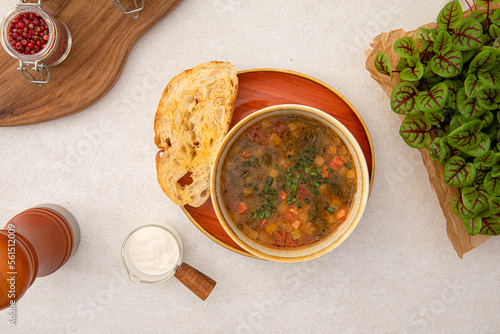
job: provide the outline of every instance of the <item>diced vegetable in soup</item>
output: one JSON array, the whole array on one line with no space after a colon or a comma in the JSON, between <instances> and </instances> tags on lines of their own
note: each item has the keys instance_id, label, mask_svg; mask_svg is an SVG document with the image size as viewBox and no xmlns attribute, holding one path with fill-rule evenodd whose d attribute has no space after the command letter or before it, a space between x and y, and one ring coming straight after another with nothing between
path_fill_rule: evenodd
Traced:
<instances>
[{"instance_id":1,"label":"diced vegetable in soup","mask_svg":"<svg viewBox=\"0 0 500 334\"><path fill-rule=\"evenodd\" d=\"M224 204L236 225L245 235L257 242L266 246L278 248L292 248L309 246L334 232L346 218L350 210L356 187L356 175L352 156L343 142L332 130L313 118L286 114L265 118L252 125L234 142L227 155L222 172L222 190Z\"/></svg>"}]
</instances>

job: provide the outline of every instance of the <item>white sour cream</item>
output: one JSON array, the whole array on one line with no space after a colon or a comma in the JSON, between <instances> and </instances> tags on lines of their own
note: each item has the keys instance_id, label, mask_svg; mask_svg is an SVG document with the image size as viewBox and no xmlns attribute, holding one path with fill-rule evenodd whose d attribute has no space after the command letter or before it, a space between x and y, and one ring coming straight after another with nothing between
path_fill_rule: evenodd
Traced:
<instances>
[{"instance_id":1,"label":"white sour cream","mask_svg":"<svg viewBox=\"0 0 500 334\"><path fill-rule=\"evenodd\" d=\"M164 229L157 227L150 226L139 229L131 235L128 241L128 249L129 257L134 266L140 271L148 275L159 275L164 274L173 269L179 259L179 247L176 241L172 235Z\"/></svg>"}]
</instances>

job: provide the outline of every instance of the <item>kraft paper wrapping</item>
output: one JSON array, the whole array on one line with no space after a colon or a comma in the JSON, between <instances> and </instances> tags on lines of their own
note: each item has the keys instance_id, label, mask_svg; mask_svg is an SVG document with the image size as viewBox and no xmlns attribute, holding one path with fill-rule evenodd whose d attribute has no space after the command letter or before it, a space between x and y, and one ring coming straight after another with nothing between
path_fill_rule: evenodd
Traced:
<instances>
[{"instance_id":1,"label":"kraft paper wrapping","mask_svg":"<svg viewBox=\"0 0 500 334\"><path fill-rule=\"evenodd\" d=\"M451 208L451 202L452 198L459 195L459 190L455 187L451 187L445 184L444 179L444 171L443 167L435 162L429 155L428 149L421 149L420 152L429 177L432 188L437 195L443 212L446 219L447 234L451 242L459 257L462 258L465 253L477 247L490 238L489 236L478 235L474 236L469 235L464 226L462 219L455 215ZM383 75L376 70L374 63L376 56L379 51L385 52L389 57L394 70L399 60L399 56L394 52L393 47L394 42L401 37L410 36L415 38L416 34L416 30L408 32L400 29L387 33L383 33L374 38L371 44L372 50L366 51L367 60L366 65L367 70L371 73L371 77L376 81L390 98L392 92L395 86L400 82L398 74L396 73L392 82L389 76ZM436 23L430 23L423 26L429 29L438 27ZM405 116L394 114L402 120ZM469 10L463 14L468 17ZM494 7L498 8L499 4Z\"/></svg>"}]
</instances>

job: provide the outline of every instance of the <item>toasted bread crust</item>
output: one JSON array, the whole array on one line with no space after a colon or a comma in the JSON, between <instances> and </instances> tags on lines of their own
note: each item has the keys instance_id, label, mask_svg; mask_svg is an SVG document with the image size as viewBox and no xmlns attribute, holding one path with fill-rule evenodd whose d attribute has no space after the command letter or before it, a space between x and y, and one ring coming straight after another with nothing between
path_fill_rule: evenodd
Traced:
<instances>
[{"instance_id":1,"label":"toasted bread crust","mask_svg":"<svg viewBox=\"0 0 500 334\"><path fill-rule=\"evenodd\" d=\"M155 143L160 150L156 156L157 178L162 189L173 202L181 206L186 205L197 207L203 204L209 198L210 171L218 149L224 137L228 132L233 113L238 86L237 71L232 64L225 62L211 62L201 64L174 77L165 88L159 103L154 122Z\"/></svg>"}]
</instances>

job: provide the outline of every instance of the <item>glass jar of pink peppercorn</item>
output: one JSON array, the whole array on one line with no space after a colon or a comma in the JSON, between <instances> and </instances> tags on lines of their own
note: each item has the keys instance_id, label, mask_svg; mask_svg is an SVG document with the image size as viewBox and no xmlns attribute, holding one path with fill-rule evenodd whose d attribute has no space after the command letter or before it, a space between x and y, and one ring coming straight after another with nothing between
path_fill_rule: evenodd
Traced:
<instances>
[{"instance_id":1,"label":"glass jar of pink peppercorn","mask_svg":"<svg viewBox=\"0 0 500 334\"><path fill-rule=\"evenodd\" d=\"M67 56L71 48L72 41L70 32L66 25L58 19L51 16L42 9L42 0L35 3L27 3L27 0L20 0L16 7L10 11L4 19L1 25L0 40L3 47L8 54L19 61L18 69L27 80L41 86L49 81L50 75L49 67L54 66L62 62ZM29 65L31 65L37 77L29 71Z\"/></svg>"}]
</instances>

